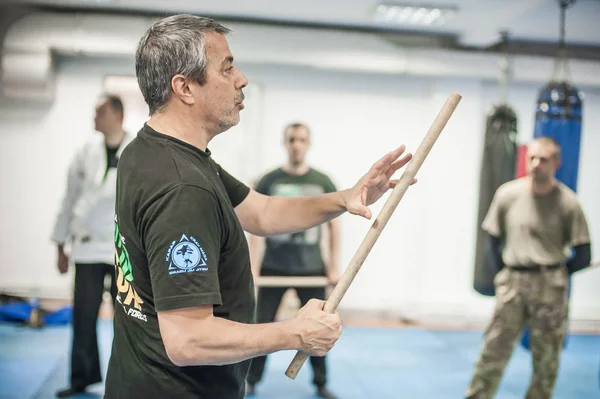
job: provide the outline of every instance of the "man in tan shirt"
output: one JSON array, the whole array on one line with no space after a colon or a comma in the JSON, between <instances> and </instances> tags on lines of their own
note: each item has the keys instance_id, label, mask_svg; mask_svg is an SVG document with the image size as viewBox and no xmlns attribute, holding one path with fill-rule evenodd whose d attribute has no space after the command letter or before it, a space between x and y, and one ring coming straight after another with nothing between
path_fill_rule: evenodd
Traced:
<instances>
[{"instance_id":1,"label":"man in tan shirt","mask_svg":"<svg viewBox=\"0 0 600 399\"><path fill-rule=\"evenodd\" d=\"M526 399L550 399L555 385L560 354L567 329L569 275L588 266L591 260L590 237L586 219L575 193L565 185L555 179L555 172L560 165L560 146L550 137L538 137L528 145L527 154L528 176L508 182L498 188L482 226L490 236L489 256L491 262L499 271L494 280L497 301L495 311L486 331L482 351L476 364L474 374L466 394L467 399L485 399L493 397L501 380L504 369L525 326L530 328L534 370Z\"/></svg>"}]
</instances>

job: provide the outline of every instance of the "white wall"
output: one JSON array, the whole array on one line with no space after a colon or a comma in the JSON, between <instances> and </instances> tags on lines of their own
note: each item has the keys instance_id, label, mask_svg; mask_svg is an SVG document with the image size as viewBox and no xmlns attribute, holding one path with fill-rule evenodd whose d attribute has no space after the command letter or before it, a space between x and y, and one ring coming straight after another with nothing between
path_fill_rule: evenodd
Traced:
<instances>
[{"instance_id":1,"label":"white wall","mask_svg":"<svg viewBox=\"0 0 600 399\"><path fill-rule=\"evenodd\" d=\"M313 130L313 147L308 157L312 165L328 173L341 189L350 186L384 153L402 143L414 151L450 92L455 90L464 96L462 101L419 173L420 182L409 190L385 229L341 305L346 308L376 309L423 318L438 317L485 320L489 315L494 300L479 295L472 289L473 261L479 170L485 113L496 97L493 85L473 79L415 77L359 73L337 73L312 68L240 65L255 87L249 91L252 101L242 114L245 131L253 138L247 142L240 130L226 133L215 140L212 149L216 160L246 181L280 164L284 159L280 130L287 122L299 120L307 122ZM132 60L69 59L59 63L56 100L49 109L16 111L12 108L0 108L1 170L3 194L0 198L2 250L0 254L0 289L25 290L37 287L48 295L69 296L72 275L60 276L55 267L55 251L48 239L62 192L67 164L75 147L87 136L92 135L93 105L101 90L105 74L133 74ZM587 90L580 172L580 195L590 222L594 239L600 235L600 212L596 204L600 194L600 167L591 150L600 148L600 136L595 127L600 125L600 90ZM575 277L572 318L600 320L600 270L589 270ZM531 132L537 86L518 85L511 89L509 99L519 114L521 132ZM347 264L372 222L345 214L343 218L342 265ZM245 155L244 168L239 165L236 150ZM594 249L597 258L600 253L597 240ZM382 202L372 208L376 216ZM230 153L228 138L235 140Z\"/></svg>"},{"instance_id":2,"label":"white wall","mask_svg":"<svg viewBox=\"0 0 600 399\"><path fill-rule=\"evenodd\" d=\"M22 295L31 295L36 292L48 297L70 297L73 278L73 269L67 275L60 275L55 267L56 250L50 236L66 182L66 172L74 152L86 139L95 134L93 121L96 102L104 90L123 95L126 111L124 127L135 134L147 118L147 109L139 109L139 100L131 91L131 79L135 75L132 60L123 58L59 57L55 101L48 107L15 106L9 103L0 103L0 147L2 194L0 198L0 236L2 248L0 259L0 292L6 291ZM228 147L222 139L216 140L213 147L227 159L239 161L230 168L242 181L249 182L251 176L249 164L256 163L255 157L246 155L244 150L256 142L258 117L254 116L258 112L250 110L242 122L228 132L233 140ZM247 104L250 108L259 109L260 91L254 87L249 87ZM123 76L127 79L118 79L114 76Z\"/></svg>"},{"instance_id":3,"label":"white wall","mask_svg":"<svg viewBox=\"0 0 600 399\"><path fill-rule=\"evenodd\" d=\"M126 74L127 68L121 61L121 66L107 60L106 62L60 62L55 101L50 107L42 108L4 106L0 108L0 147L2 194L0 198L0 236L2 248L0 259L0 290L9 290L26 294L38 289L45 295L69 297L73 274L59 275L55 265L56 251L50 240L56 212L65 187L66 171L74 151L84 140L94 134L94 107L102 88L104 73L117 72Z\"/></svg>"},{"instance_id":4,"label":"white wall","mask_svg":"<svg viewBox=\"0 0 600 399\"><path fill-rule=\"evenodd\" d=\"M498 98L496 84L476 80L440 79L328 72L308 69L276 67L253 67L243 69L249 78L264 87L264 139L261 151L267 155L260 166L264 172L284 161L284 153L281 144L281 129L288 121L305 120L313 129L313 147L309 155L311 163L329 174L341 188L349 187L382 154L402 142L414 151L450 92L456 91L463 95L463 99L419 173L420 183L408 191L340 306L348 308L388 310L405 316L432 319L455 316L478 321L486 319L493 306L493 299L479 295L472 288L475 230L479 191L478 185L485 114ZM594 201L600 198L599 162L592 158L591 148L600 148L600 135L596 131L600 118L593 110L599 109L599 89L586 88L586 103L580 171L580 194L590 222L593 238L600 227L600 215ZM600 271L591 269L574 277L572 318L600 320L600 296L595 288L600 282ZM537 85L520 84L510 88L509 100L519 115L520 140L524 142L532 136ZM342 265L347 265L372 222L348 215L343 215ZM597 240L593 249L598 257L600 246ZM373 207L375 216L384 201Z\"/></svg>"}]
</instances>

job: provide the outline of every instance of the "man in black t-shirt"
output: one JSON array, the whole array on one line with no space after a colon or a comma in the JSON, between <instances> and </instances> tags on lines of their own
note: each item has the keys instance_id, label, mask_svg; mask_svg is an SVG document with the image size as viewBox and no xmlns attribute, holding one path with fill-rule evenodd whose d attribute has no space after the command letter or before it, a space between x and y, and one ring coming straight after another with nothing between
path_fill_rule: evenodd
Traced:
<instances>
[{"instance_id":1,"label":"man in black t-shirt","mask_svg":"<svg viewBox=\"0 0 600 399\"><path fill-rule=\"evenodd\" d=\"M342 333L339 315L323 312L324 301L310 300L292 320L276 323L254 324L254 287L244 230L256 235L267 236L308 229L337 217L346 211L370 218L369 205L376 201L396 183L389 180L394 172L408 162L410 155L398 159L405 150L402 146L384 156L350 189L306 198L268 197L250 189L230 175L213 160L207 146L213 138L239 122L247 80L235 66L225 36L230 30L210 19L188 15L175 15L156 22L141 39L136 52L136 74L141 91L149 108L150 118L124 152L118 164L115 239L118 303L114 320L114 337L105 390L107 398L180 398L239 399L244 396L245 380L251 358L282 350L300 350L312 356L325 356Z\"/></svg>"},{"instance_id":2,"label":"man in black t-shirt","mask_svg":"<svg viewBox=\"0 0 600 399\"><path fill-rule=\"evenodd\" d=\"M329 257L326 267L321 252L321 225L303 231L272 236L266 239L262 262L258 257L260 238L254 235L250 236L250 249L254 276L327 276L330 284L337 284L339 277L338 265L340 233L339 220L334 218L324 225L329 231L328 249ZM336 187L328 176L310 167L306 162L306 154L310 145L310 130L305 124L293 123L284 128L283 141L288 157L287 164L268 173L259 180L255 188L258 193L270 196L309 196L335 192ZM260 287L258 291L257 318L258 323L266 323L274 321L283 296L289 287ZM329 399L336 398L325 386L327 381L326 360L324 356L313 356L310 358L313 371L313 382L317 387L317 397ZM248 393L254 393L254 387L262 378L267 357L261 356L252 360L248 376ZM302 306L312 298L325 300L325 286L318 287L294 287Z\"/></svg>"}]
</instances>

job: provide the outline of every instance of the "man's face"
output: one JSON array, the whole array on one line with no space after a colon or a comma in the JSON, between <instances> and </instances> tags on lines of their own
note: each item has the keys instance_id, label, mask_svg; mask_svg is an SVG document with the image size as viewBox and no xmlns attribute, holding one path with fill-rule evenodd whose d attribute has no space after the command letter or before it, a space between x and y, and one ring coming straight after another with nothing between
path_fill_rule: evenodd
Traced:
<instances>
[{"instance_id":1,"label":"man's face","mask_svg":"<svg viewBox=\"0 0 600 399\"><path fill-rule=\"evenodd\" d=\"M310 145L310 138L308 130L305 127L301 126L300 127L288 128L284 134L284 144L288 154L289 162L295 165L302 164L305 160L306 154Z\"/></svg>"},{"instance_id":2,"label":"man's face","mask_svg":"<svg viewBox=\"0 0 600 399\"><path fill-rule=\"evenodd\" d=\"M114 111L107 100L102 100L97 104L94 121L96 130L102 133L105 133L116 130L120 128L122 123L122 116L120 112Z\"/></svg>"},{"instance_id":3,"label":"man's face","mask_svg":"<svg viewBox=\"0 0 600 399\"><path fill-rule=\"evenodd\" d=\"M202 98L199 102L204 109L203 113L210 124L216 125L219 133L225 131L240 122L240 112L244 107L243 103L244 97L242 90L248 83L246 78L233 64L233 57L225 37L217 33L208 33L205 40L207 60L206 80L200 91Z\"/></svg>"},{"instance_id":4,"label":"man's face","mask_svg":"<svg viewBox=\"0 0 600 399\"><path fill-rule=\"evenodd\" d=\"M528 174L532 177L534 181L542 183L550 180L554 176L556 171L560 165L560 162L557 158L557 150L554 145L545 143L533 142L527 147L527 166Z\"/></svg>"}]
</instances>

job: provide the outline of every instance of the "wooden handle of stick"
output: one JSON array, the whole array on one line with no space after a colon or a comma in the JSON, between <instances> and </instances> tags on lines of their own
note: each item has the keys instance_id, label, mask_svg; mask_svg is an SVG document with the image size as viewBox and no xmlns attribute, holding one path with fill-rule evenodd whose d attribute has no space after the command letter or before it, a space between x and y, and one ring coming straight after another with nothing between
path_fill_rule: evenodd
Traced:
<instances>
[{"instance_id":1,"label":"wooden handle of stick","mask_svg":"<svg viewBox=\"0 0 600 399\"><path fill-rule=\"evenodd\" d=\"M314 276L301 277L297 276L291 276L287 277L281 276L260 276L255 281L255 286L260 287L325 287L328 285L328 281L326 277Z\"/></svg>"},{"instance_id":2,"label":"wooden handle of stick","mask_svg":"<svg viewBox=\"0 0 600 399\"><path fill-rule=\"evenodd\" d=\"M343 297L365 260L398 204L404 195L443 129L463 96L456 93L451 93L422 141L379 214L373 223L335 288L324 305L324 311L334 313ZM295 378L308 357L306 353L298 351L285 373L291 380Z\"/></svg>"}]
</instances>

